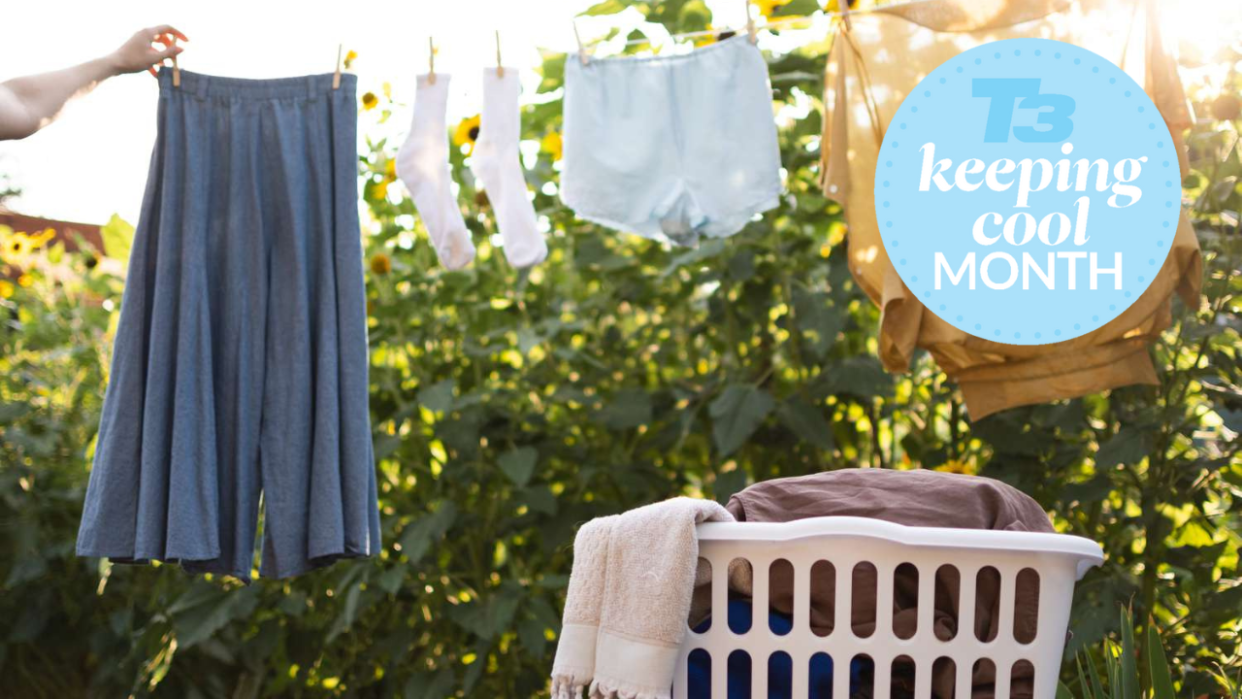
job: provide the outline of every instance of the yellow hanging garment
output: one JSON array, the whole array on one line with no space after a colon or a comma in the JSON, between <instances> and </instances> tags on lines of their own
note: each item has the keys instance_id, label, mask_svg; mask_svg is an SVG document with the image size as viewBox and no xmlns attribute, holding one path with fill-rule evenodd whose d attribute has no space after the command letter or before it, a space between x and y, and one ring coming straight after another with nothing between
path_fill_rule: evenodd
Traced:
<instances>
[{"instance_id":1,"label":"yellow hanging garment","mask_svg":"<svg viewBox=\"0 0 1242 699\"><path fill-rule=\"evenodd\" d=\"M981 43L1009 38L1036 37L1060 40L1086 48L1114 61L1145 87L1173 134L1183 177L1188 171L1181 134L1193 121L1173 57L1161 38L1157 0L936 0L851 15L834 40L827 67L821 171L824 193L843 204L847 223L849 265L855 279L882 311L879 357L889 371L906 371L916 347L925 348L962 390L970 415L975 419L1014 406L1042 403L1132 384L1158 382L1146 346L1171 324L1170 298L1176 292L1187 305L1198 308L1202 268L1198 242L1183 210L1169 255L1152 284L1129 309L1099 329L1075 339L1048 345L1007 345L969 335L934 315L907 289L885 254L876 220L873 191L877 154L889 119L918 82L941 63Z\"/></svg>"}]
</instances>

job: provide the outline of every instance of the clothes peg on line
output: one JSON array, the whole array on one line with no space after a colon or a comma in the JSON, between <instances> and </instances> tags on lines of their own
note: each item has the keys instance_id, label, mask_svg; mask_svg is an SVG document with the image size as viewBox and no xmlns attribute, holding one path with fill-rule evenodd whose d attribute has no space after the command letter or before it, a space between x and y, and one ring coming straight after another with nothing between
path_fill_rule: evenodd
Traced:
<instances>
[{"instance_id":1,"label":"clothes peg on line","mask_svg":"<svg viewBox=\"0 0 1242 699\"><path fill-rule=\"evenodd\" d=\"M751 0L744 0L746 16L746 25L748 40L754 45L757 41L756 26L752 15L751 4Z\"/></svg>"},{"instance_id":2,"label":"clothes peg on line","mask_svg":"<svg viewBox=\"0 0 1242 699\"><path fill-rule=\"evenodd\" d=\"M578 49L578 55L580 62L583 67L587 66L589 62L586 48L581 39L575 18L572 23L574 34Z\"/></svg>"},{"instance_id":3,"label":"clothes peg on line","mask_svg":"<svg viewBox=\"0 0 1242 699\"><path fill-rule=\"evenodd\" d=\"M430 35L428 38L429 53L428 55L429 63L428 84L435 84L436 80L435 69L435 55L436 51L433 39Z\"/></svg>"},{"instance_id":4,"label":"clothes peg on line","mask_svg":"<svg viewBox=\"0 0 1242 699\"><path fill-rule=\"evenodd\" d=\"M180 87L181 81L181 77L177 57L174 53L172 57L173 76L172 81L174 87ZM176 47L177 39L175 35L172 38L172 47Z\"/></svg>"},{"instance_id":5,"label":"clothes peg on line","mask_svg":"<svg viewBox=\"0 0 1242 699\"><path fill-rule=\"evenodd\" d=\"M498 28L495 32L496 53L497 77L502 78L504 77L504 69L502 63L500 34Z\"/></svg>"},{"instance_id":6,"label":"clothes peg on line","mask_svg":"<svg viewBox=\"0 0 1242 699\"><path fill-rule=\"evenodd\" d=\"M840 0L839 5L842 20L846 30L848 31L852 31L852 26L850 16L849 0Z\"/></svg>"},{"instance_id":7,"label":"clothes peg on line","mask_svg":"<svg viewBox=\"0 0 1242 699\"><path fill-rule=\"evenodd\" d=\"M343 44L338 44L338 51L333 81L333 90L339 89L341 80L341 72L342 68L341 65Z\"/></svg>"}]
</instances>

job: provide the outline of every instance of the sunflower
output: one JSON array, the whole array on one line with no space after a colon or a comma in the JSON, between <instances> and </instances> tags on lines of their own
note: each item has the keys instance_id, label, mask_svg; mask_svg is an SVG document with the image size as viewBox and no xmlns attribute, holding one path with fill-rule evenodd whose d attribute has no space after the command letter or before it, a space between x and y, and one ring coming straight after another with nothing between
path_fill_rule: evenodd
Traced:
<instances>
[{"instance_id":1,"label":"sunflower","mask_svg":"<svg viewBox=\"0 0 1242 699\"><path fill-rule=\"evenodd\" d=\"M771 19L776 14L779 9L790 2L792 0L751 0L752 4L757 7L761 15L765 18Z\"/></svg>"},{"instance_id":2,"label":"sunflower","mask_svg":"<svg viewBox=\"0 0 1242 699\"><path fill-rule=\"evenodd\" d=\"M380 252L376 252L372 257L370 261L370 267L372 272L377 275L385 275L392 271L392 262L390 257L386 253Z\"/></svg>"},{"instance_id":3,"label":"sunflower","mask_svg":"<svg viewBox=\"0 0 1242 699\"><path fill-rule=\"evenodd\" d=\"M395 159L390 158L385 165L385 169L384 180L391 182L397 179Z\"/></svg>"},{"instance_id":4,"label":"sunflower","mask_svg":"<svg viewBox=\"0 0 1242 699\"><path fill-rule=\"evenodd\" d=\"M33 234L28 234L24 232L13 232L7 228L0 231L0 260L11 264L20 265L25 262L33 252L44 245L55 237L54 229L49 228L39 233Z\"/></svg>"},{"instance_id":5,"label":"sunflower","mask_svg":"<svg viewBox=\"0 0 1242 699\"><path fill-rule=\"evenodd\" d=\"M361 98L363 109L368 110L373 109L378 103L378 97L372 92L367 91Z\"/></svg>"},{"instance_id":6,"label":"sunflower","mask_svg":"<svg viewBox=\"0 0 1242 699\"><path fill-rule=\"evenodd\" d=\"M0 279L0 299L6 299L10 298L14 295L16 288L12 282L5 279Z\"/></svg>"},{"instance_id":7,"label":"sunflower","mask_svg":"<svg viewBox=\"0 0 1242 699\"><path fill-rule=\"evenodd\" d=\"M354 61L357 59L358 55L355 51L351 50L346 53L343 63L346 70L350 69Z\"/></svg>"},{"instance_id":8,"label":"sunflower","mask_svg":"<svg viewBox=\"0 0 1242 699\"><path fill-rule=\"evenodd\" d=\"M548 132L541 140L541 149L545 152L549 154L554 162L562 159L563 153L563 140L561 134L557 131L553 130Z\"/></svg>"},{"instance_id":9,"label":"sunflower","mask_svg":"<svg viewBox=\"0 0 1242 699\"><path fill-rule=\"evenodd\" d=\"M973 465L956 459L950 459L943 464L934 468L935 471L960 474L969 475L975 475L976 471Z\"/></svg>"},{"instance_id":10,"label":"sunflower","mask_svg":"<svg viewBox=\"0 0 1242 699\"><path fill-rule=\"evenodd\" d=\"M828 0L824 8L826 12L833 13L842 11L842 9L840 0ZM848 8L852 10L858 6L858 0L848 0Z\"/></svg>"},{"instance_id":11,"label":"sunflower","mask_svg":"<svg viewBox=\"0 0 1242 699\"><path fill-rule=\"evenodd\" d=\"M709 23L705 30L713 33L702 36L694 40L694 44L699 47L706 46L732 37L736 35L735 31L726 29L718 32L715 27Z\"/></svg>"},{"instance_id":12,"label":"sunflower","mask_svg":"<svg viewBox=\"0 0 1242 699\"><path fill-rule=\"evenodd\" d=\"M481 121L480 115L476 115L462 120L455 129L453 136L453 144L459 147L465 146L465 151L466 155L472 155L474 146L478 138L480 129Z\"/></svg>"}]
</instances>

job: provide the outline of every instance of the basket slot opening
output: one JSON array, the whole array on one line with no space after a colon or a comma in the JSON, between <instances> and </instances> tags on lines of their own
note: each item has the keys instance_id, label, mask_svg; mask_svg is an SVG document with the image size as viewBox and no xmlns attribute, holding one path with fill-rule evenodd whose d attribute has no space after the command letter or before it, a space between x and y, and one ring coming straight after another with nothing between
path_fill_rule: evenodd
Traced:
<instances>
[{"instance_id":1,"label":"basket slot opening","mask_svg":"<svg viewBox=\"0 0 1242 699\"><path fill-rule=\"evenodd\" d=\"M932 672L933 696L937 699L955 699L956 683L956 664L951 657L940 657L933 662ZM963 699L970 695L968 690L961 699Z\"/></svg>"},{"instance_id":2,"label":"basket slot opening","mask_svg":"<svg viewBox=\"0 0 1242 699\"><path fill-rule=\"evenodd\" d=\"M1034 666L1030 661L1023 659L1014 663L1009 681L1010 697L1027 696L1034 696ZM998 691L997 696L1001 696Z\"/></svg>"},{"instance_id":3,"label":"basket slot opening","mask_svg":"<svg viewBox=\"0 0 1242 699\"><path fill-rule=\"evenodd\" d=\"M854 634L860 638L868 638L874 634L876 626L877 588L877 571L875 565L869 562L861 562L854 566L852 574L852 587L850 600L851 606L851 624Z\"/></svg>"},{"instance_id":4,"label":"basket slot opening","mask_svg":"<svg viewBox=\"0 0 1242 699\"><path fill-rule=\"evenodd\" d=\"M776 697L791 696L793 680L793 663L789 654L782 651L778 651L771 654L768 659L766 690L759 697Z\"/></svg>"},{"instance_id":5,"label":"basket slot opening","mask_svg":"<svg viewBox=\"0 0 1242 699\"><path fill-rule=\"evenodd\" d=\"M902 655L893 660L890 671L890 698L895 699L913 699L915 695L915 684L917 669L914 661L910 656Z\"/></svg>"},{"instance_id":6,"label":"basket slot opening","mask_svg":"<svg viewBox=\"0 0 1242 699\"><path fill-rule=\"evenodd\" d=\"M687 657L687 686L688 692L687 699L708 698L712 696L712 656L704 649L700 648L691 651Z\"/></svg>"},{"instance_id":7,"label":"basket slot opening","mask_svg":"<svg viewBox=\"0 0 1242 699\"><path fill-rule=\"evenodd\" d=\"M817 636L827 636L834 630L835 608L836 573L834 564L825 560L819 560L812 565L810 578L811 598L815 602L811 605L810 614L810 622L812 630Z\"/></svg>"},{"instance_id":8,"label":"basket slot opening","mask_svg":"<svg viewBox=\"0 0 1242 699\"><path fill-rule=\"evenodd\" d=\"M743 594L730 589L728 593L729 602L727 611L728 627L734 634L745 634L751 630L755 613L754 606L748 602ZM728 564L729 578L740 576L744 579L754 580L751 562L743 558L736 558Z\"/></svg>"},{"instance_id":9,"label":"basket slot opening","mask_svg":"<svg viewBox=\"0 0 1242 699\"><path fill-rule=\"evenodd\" d=\"M1018 643L1027 644L1034 642L1038 632L1039 605L1040 595L1040 576L1036 570L1029 568L1024 568L1018 573L1015 584L1014 635Z\"/></svg>"},{"instance_id":10,"label":"basket slot opening","mask_svg":"<svg viewBox=\"0 0 1242 699\"><path fill-rule=\"evenodd\" d=\"M892 602L893 616L892 623L894 635L899 639L906 640L912 638L918 630L918 602L919 572L917 567L910 563L903 563L895 569L893 576L893 597Z\"/></svg>"},{"instance_id":11,"label":"basket slot opening","mask_svg":"<svg viewBox=\"0 0 1242 699\"><path fill-rule=\"evenodd\" d=\"M935 600L934 605L935 615L933 627L935 638L944 641L949 641L956 637L958 626L958 615L961 585L961 575L956 566L949 564L941 566L935 573Z\"/></svg>"},{"instance_id":12,"label":"basket slot opening","mask_svg":"<svg viewBox=\"0 0 1242 699\"><path fill-rule=\"evenodd\" d=\"M727 687L732 690L729 694L735 697L739 696L749 699L752 695L751 689L752 671L751 656L745 650L734 650L728 657L727 666Z\"/></svg>"},{"instance_id":13,"label":"basket slot opening","mask_svg":"<svg viewBox=\"0 0 1242 699\"><path fill-rule=\"evenodd\" d=\"M849 670L850 680L849 697L868 697L873 696L874 690L875 662L868 654L858 654L852 659Z\"/></svg>"},{"instance_id":14,"label":"basket slot opening","mask_svg":"<svg viewBox=\"0 0 1242 699\"><path fill-rule=\"evenodd\" d=\"M975 615L974 630L976 638L980 641L986 643L994 641L997 637L1000 623L999 605L1003 583L999 572L994 566L985 566L979 570L976 577L975 596Z\"/></svg>"},{"instance_id":15,"label":"basket slot opening","mask_svg":"<svg viewBox=\"0 0 1242 699\"><path fill-rule=\"evenodd\" d=\"M768 625L771 632L780 636L788 634L792 629L787 620L795 617L795 608L798 604L794 582L794 566L789 560L781 558L774 561L769 567L769 604L772 609L780 611L788 616L784 618L773 613L768 613Z\"/></svg>"},{"instance_id":16,"label":"basket slot opening","mask_svg":"<svg viewBox=\"0 0 1242 699\"><path fill-rule=\"evenodd\" d=\"M981 658L975 662L970 674L965 679L970 682L971 686L990 687L994 687L996 680L996 666L992 659L986 658ZM962 678L959 678L960 685Z\"/></svg>"},{"instance_id":17,"label":"basket slot opening","mask_svg":"<svg viewBox=\"0 0 1242 699\"><path fill-rule=\"evenodd\" d=\"M832 699L832 684L833 662L829 655L822 652L817 652L810 659L808 670L809 674L808 681L808 693L809 699Z\"/></svg>"},{"instance_id":18,"label":"basket slot opening","mask_svg":"<svg viewBox=\"0 0 1242 699\"><path fill-rule=\"evenodd\" d=\"M700 556L697 562L696 581L687 623L690 629L698 633L704 633L710 630L712 622L712 593L711 589L712 567L710 560Z\"/></svg>"}]
</instances>

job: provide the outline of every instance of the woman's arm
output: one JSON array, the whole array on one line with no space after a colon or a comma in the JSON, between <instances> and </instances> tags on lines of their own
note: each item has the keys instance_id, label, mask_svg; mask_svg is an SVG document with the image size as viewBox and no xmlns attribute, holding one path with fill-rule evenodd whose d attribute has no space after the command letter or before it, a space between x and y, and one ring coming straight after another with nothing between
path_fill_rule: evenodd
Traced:
<instances>
[{"instance_id":1,"label":"woman's arm","mask_svg":"<svg viewBox=\"0 0 1242 699\"><path fill-rule=\"evenodd\" d=\"M35 75L14 78L0 84L0 140L19 139L27 137L52 122L71 98L88 93L102 81L115 75L137 72L146 69L154 73L154 65L165 59L178 55L184 49L175 45L176 39L187 40L183 34L171 26L164 25L141 30L111 54L67 69ZM152 45L158 42L164 49L158 49Z\"/></svg>"}]
</instances>

